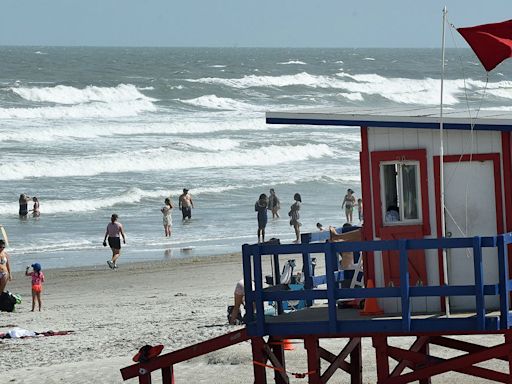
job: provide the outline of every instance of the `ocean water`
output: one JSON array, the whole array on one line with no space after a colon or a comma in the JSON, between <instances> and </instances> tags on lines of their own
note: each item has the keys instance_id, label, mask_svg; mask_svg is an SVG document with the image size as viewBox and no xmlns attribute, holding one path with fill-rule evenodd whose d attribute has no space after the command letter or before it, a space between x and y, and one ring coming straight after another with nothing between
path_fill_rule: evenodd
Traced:
<instances>
[{"instance_id":1,"label":"ocean water","mask_svg":"<svg viewBox=\"0 0 512 384\"><path fill-rule=\"evenodd\" d=\"M274 187L281 201L281 219L268 221L267 238L276 237L287 243L295 237L286 217L295 192L302 193L302 231L314 231L316 222L341 226L345 219L340 204L347 188L352 188L360 198L359 160L360 138L357 128L339 127L265 125L264 111L314 107L351 106L391 107L399 105L437 106L439 102L440 50L427 49L308 49L0 47L0 222L8 231L13 269L18 270L38 260L46 268L64 266L105 264L111 253L100 244L111 213L118 213L127 233L127 242L120 262L222 254L241 251L241 244L256 242L257 222L253 206L259 195ZM486 88L484 71L469 49L447 51L445 97L446 107L512 109L512 65L506 62L491 74ZM175 204L182 189L188 187L196 205L191 222L182 223L178 208L173 214L173 237L165 239L160 209L165 198L171 195ZM20 219L17 214L19 193L40 197L41 217Z\"/></svg>"}]
</instances>

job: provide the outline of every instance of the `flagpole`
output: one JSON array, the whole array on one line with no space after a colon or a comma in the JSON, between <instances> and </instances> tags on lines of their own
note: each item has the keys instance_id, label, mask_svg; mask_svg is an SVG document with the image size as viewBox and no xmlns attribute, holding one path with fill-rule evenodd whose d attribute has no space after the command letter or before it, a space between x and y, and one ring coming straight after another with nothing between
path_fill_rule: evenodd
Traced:
<instances>
[{"instance_id":1,"label":"flagpole","mask_svg":"<svg viewBox=\"0 0 512 384\"><path fill-rule=\"evenodd\" d=\"M443 99L444 83L445 61L445 31L447 10L446 5L443 9L442 43L442 62L440 100L440 144L440 197L441 213L440 211L441 219L441 237L446 238L445 217L445 202L444 179L444 142L443 138L444 134L443 127ZM447 256L446 249L442 248L443 266L444 285L448 285L448 277ZM450 317L450 307L449 296L444 296L445 308L446 317Z\"/></svg>"}]
</instances>

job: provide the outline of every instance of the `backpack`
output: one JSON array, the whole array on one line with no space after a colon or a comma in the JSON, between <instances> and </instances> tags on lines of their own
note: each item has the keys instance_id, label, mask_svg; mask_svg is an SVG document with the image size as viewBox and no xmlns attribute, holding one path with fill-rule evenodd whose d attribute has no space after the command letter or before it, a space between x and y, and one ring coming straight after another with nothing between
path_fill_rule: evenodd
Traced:
<instances>
[{"instance_id":1,"label":"backpack","mask_svg":"<svg viewBox=\"0 0 512 384\"><path fill-rule=\"evenodd\" d=\"M19 296L11 293L8 291L0 293L0 311L10 312L14 312L15 305L21 303L21 300Z\"/></svg>"}]
</instances>

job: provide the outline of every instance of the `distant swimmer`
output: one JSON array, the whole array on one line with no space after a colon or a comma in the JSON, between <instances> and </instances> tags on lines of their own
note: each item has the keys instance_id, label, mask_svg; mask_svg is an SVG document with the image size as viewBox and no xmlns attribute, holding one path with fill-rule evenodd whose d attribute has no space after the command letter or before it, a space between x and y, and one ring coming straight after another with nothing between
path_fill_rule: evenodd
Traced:
<instances>
[{"instance_id":1,"label":"distant swimmer","mask_svg":"<svg viewBox=\"0 0 512 384\"><path fill-rule=\"evenodd\" d=\"M276 194L274 188L270 189L270 194L268 200L268 209L271 210L273 219L275 218L279 218L280 217L278 212L280 208L280 201Z\"/></svg>"},{"instance_id":2,"label":"distant swimmer","mask_svg":"<svg viewBox=\"0 0 512 384\"><path fill-rule=\"evenodd\" d=\"M27 216L29 211L28 208L28 202L33 200L29 196L24 193L22 193L19 198L19 216L21 217L25 217Z\"/></svg>"},{"instance_id":3,"label":"distant swimmer","mask_svg":"<svg viewBox=\"0 0 512 384\"><path fill-rule=\"evenodd\" d=\"M294 202L291 206L288 215L290 218L290 223L289 221L290 226L293 226L295 232L296 238L293 242L295 243L299 243L300 241L300 226L302 225L300 221L300 216L299 212L301 207L302 199L301 201L301 196L299 193L295 193L294 196Z\"/></svg>"},{"instance_id":4,"label":"distant swimmer","mask_svg":"<svg viewBox=\"0 0 512 384\"><path fill-rule=\"evenodd\" d=\"M180 208L182 212L182 216L183 222L186 218L191 219L191 216L192 208L194 208L194 204L192 198L192 196L188 193L189 191L188 189L184 188L182 193L179 198L179 208Z\"/></svg>"},{"instance_id":5,"label":"distant swimmer","mask_svg":"<svg viewBox=\"0 0 512 384\"><path fill-rule=\"evenodd\" d=\"M103 243L105 247L107 244L107 237L108 239L108 243L112 251L112 259L107 261L108 266L112 269L116 269L117 265L116 261L120 256L121 245L120 236L122 236L124 245L126 242L124 229L122 224L117 221L118 215L114 213L111 217L111 222L107 226L107 227Z\"/></svg>"},{"instance_id":6,"label":"distant swimmer","mask_svg":"<svg viewBox=\"0 0 512 384\"><path fill-rule=\"evenodd\" d=\"M32 211L33 212L33 216L36 217L40 216L40 204L38 198L34 196L32 199L34 203Z\"/></svg>"},{"instance_id":7,"label":"distant swimmer","mask_svg":"<svg viewBox=\"0 0 512 384\"><path fill-rule=\"evenodd\" d=\"M261 194L255 204L255 210L257 213L258 229L257 233L258 237L258 243L263 243L265 240L265 229L267 222L267 210L268 202L266 194Z\"/></svg>"}]
</instances>

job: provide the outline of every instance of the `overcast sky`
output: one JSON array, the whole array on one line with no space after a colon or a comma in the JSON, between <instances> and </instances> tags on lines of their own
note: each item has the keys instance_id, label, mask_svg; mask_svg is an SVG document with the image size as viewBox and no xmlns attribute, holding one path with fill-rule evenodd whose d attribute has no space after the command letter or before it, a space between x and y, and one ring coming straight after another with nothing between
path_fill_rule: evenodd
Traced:
<instances>
[{"instance_id":1,"label":"overcast sky","mask_svg":"<svg viewBox=\"0 0 512 384\"><path fill-rule=\"evenodd\" d=\"M441 46L442 8L447 5L449 21L458 27L475 25L512 19L512 0L328 0L0 0L0 45L136 46L309 47L437 47ZM453 45L448 35L447 46Z\"/></svg>"}]
</instances>

